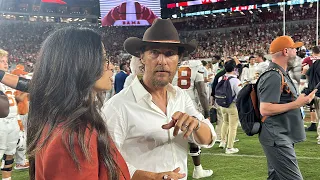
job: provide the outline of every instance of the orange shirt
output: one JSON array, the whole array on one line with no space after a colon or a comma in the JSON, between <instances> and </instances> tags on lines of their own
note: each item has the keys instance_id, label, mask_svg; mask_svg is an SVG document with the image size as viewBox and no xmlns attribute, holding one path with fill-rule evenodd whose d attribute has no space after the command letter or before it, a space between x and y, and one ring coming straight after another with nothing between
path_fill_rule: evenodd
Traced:
<instances>
[{"instance_id":1,"label":"orange shirt","mask_svg":"<svg viewBox=\"0 0 320 180\"><path fill-rule=\"evenodd\" d=\"M28 97L26 97L22 100L24 101L18 102L18 114L20 115L24 115L28 113L29 112L29 108ZM25 93L17 90L14 93L15 96L17 96L23 93Z\"/></svg>"},{"instance_id":2,"label":"orange shirt","mask_svg":"<svg viewBox=\"0 0 320 180\"><path fill-rule=\"evenodd\" d=\"M36 154L35 161L35 180L70 180L74 179L79 180L107 180L108 171L103 164L98 158L98 154L97 133L94 131L89 139L89 129L86 130L85 135L86 139L85 142L87 143L90 138L89 146L89 150L91 157L88 162L82 153L79 144L75 143L74 145L75 151L81 166L81 168L79 171L77 165L73 161L71 156L66 148L62 139L61 130L58 129L53 132L51 139L45 147ZM114 158L120 169L119 176L120 176L119 180L130 180L130 175L125 161L113 143L112 143L111 147L115 148L115 153ZM75 137L74 143L78 141Z\"/></svg>"}]
</instances>

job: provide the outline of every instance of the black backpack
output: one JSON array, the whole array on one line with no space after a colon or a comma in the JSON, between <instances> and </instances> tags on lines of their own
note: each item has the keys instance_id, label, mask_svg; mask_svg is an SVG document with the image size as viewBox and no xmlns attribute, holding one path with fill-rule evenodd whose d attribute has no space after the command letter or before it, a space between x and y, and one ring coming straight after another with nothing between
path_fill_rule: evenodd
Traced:
<instances>
[{"instance_id":1,"label":"black backpack","mask_svg":"<svg viewBox=\"0 0 320 180\"><path fill-rule=\"evenodd\" d=\"M252 136L259 133L261 129L261 123L263 123L267 117L262 117L260 113L259 106L259 101L257 95L257 86L260 79L266 72L273 71L277 71L281 76L281 92L283 92L284 87L288 85L285 83L283 74L280 70L276 68L272 68L267 70L263 73L260 76L256 83L257 84L248 84L243 87L238 94L237 99L236 105L237 107L239 119L243 130L248 136Z\"/></svg>"},{"instance_id":2,"label":"black backpack","mask_svg":"<svg viewBox=\"0 0 320 180\"><path fill-rule=\"evenodd\" d=\"M213 106L210 110L210 119L211 123L213 123L217 122L217 112L216 108L213 108Z\"/></svg>"},{"instance_id":3,"label":"black backpack","mask_svg":"<svg viewBox=\"0 0 320 180\"><path fill-rule=\"evenodd\" d=\"M235 96L232 96L232 90L229 80L235 77L231 77L223 76L221 81L217 84L215 91L215 99L217 104L222 107L228 108L233 101Z\"/></svg>"}]
</instances>

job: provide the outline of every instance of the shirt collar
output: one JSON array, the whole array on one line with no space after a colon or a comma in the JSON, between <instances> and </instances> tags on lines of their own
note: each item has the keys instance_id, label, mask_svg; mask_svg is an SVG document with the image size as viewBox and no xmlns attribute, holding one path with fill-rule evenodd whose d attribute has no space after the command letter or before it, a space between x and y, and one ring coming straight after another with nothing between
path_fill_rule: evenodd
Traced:
<instances>
[{"instance_id":1,"label":"shirt collar","mask_svg":"<svg viewBox=\"0 0 320 180\"><path fill-rule=\"evenodd\" d=\"M280 70L284 75L287 75L287 73L282 67L275 63L274 62L270 62L269 67L270 68L276 68Z\"/></svg>"},{"instance_id":2,"label":"shirt collar","mask_svg":"<svg viewBox=\"0 0 320 180\"><path fill-rule=\"evenodd\" d=\"M237 75L231 74L226 74L228 73L224 74L228 77L236 77L237 79Z\"/></svg>"},{"instance_id":3,"label":"shirt collar","mask_svg":"<svg viewBox=\"0 0 320 180\"><path fill-rule=\"evenodd\" d=\"M131 86L132 88L133 93L136 100L138 102L144 98L148 97L151 101L152 100L152 96L151 95L144 87L141 83L139 79L136 77L135 77ZM172 95L175 98L177 94L177 92L173 86L171 85L173 84L168 84L167 86L167 90L170 96Z\"/></svg>"}]
</instances>

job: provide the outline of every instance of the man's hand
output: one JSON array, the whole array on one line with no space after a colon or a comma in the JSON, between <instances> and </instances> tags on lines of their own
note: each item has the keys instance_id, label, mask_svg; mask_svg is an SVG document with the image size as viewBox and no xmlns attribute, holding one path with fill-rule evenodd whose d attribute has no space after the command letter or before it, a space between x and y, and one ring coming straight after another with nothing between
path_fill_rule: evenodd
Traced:
<instances>
[{"instance_id":1,"label":"man's hand","mask_svg":"<svg viewBox=\"0 0 320 180\"><path fill-rule=\"evenodd\" d=\"M317 89L313 90L307 97L304 93L299 96L296 100L295 102L296 102L299 107L303 106L309 103L314 99L315 95L315 93L319 90Z\"/></svg>"},{"instance_id":2,"label":"man's hand","mask_svg":"<svg viewBox=\"0 0 320 180\"><path fill-rule=\"evenodd\" d=\"M165 180L163 179L172 180L178 180L183 178L187 175L183 173L184 174L179 173L180 169L179 167L175 169L175 170L167 172L159 173L156 174L155 180Z\"/></svg>"},{"instance_id":3,"label":"man's hand","mask_svg":"<svg viewBox=\"0 0 320 180\"><path fill-rule=\"evenodd\" d=\"M173 136L177 136L179 131L180 130L184 132L185 132L184 137L185 139L188 138L195 128L197 128L199 123L197 119L188 115L188 114L180 112L176 112L172 117L172 119L169 123L162 126L163 129L171 129L173 126L174 128Z\"/></svg>"},{"instance_id":4,"label":"man's hand","mask_svg":"<svg viewBox=\"0 0 320 180\"><path fill-rule=\"evenodd\" d=\"M234 61L235 59L236 65L241 64L240 60L235 56L233 57Z\"/></svg>"}]
</instances>

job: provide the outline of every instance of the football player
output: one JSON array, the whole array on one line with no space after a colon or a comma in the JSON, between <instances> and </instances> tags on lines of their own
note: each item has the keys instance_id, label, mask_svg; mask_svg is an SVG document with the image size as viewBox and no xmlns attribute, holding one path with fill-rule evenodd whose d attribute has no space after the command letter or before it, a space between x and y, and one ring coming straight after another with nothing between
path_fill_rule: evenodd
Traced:
<instances>
[{"instance_id":1,"label":"football player","mask_svg":"<svg viewBox=\"0 0 320 180\"><path fill-rule=\"evenodd\" d=\"M179 87L187 92L191 98L195 106L200 112L203 110L204 116L205 118L209 118L209 107L208 100L206 92L206 88L204 80L204 76L198 71L203 67L201 60L189 60L183 62L179 68L177 73L173 80L172 84ZM190 156L192 156L193 162L195 166L193 173L193 178L197 179L211 176L214 172L211 170L204 170L201 165L200 158L201 148L196 145L192 143L189 143L190 147Z\"/></svg>"},{"instance_id":2,"label":"football player","mask_svg":"<svg viewBox=\"0 0 320 180\"><path fill-rule=\"evenodd\" d=\"M13 157L16 152L17 145L20 135L19 137L20 128L18 122L18 109L14 94L14 90L0 83L0 90L5 93L8 99L9 105L9 112L8 116L4 118L0 118L0 157L2 158L1 165L2 176L2 180L11 180L12 169L14 161ZM0 49L0 70L4 71L8 71L8 52L4 51L5 50Z\"/></svg>"}]
</instances>

